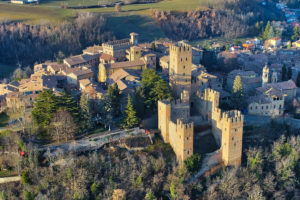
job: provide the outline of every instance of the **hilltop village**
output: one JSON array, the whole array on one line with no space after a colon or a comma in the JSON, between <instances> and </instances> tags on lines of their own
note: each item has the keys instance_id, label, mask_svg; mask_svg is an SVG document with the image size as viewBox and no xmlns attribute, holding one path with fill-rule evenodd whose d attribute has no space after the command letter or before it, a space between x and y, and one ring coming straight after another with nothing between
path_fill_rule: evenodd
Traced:
<instances>
[{"instance_id":1,"label":"hilltop village","mask_svg":"<svg viewBox=\"0 0 300 200\"><path fill-rule=\"evenodd\" d=\"M72 56L64 59L60 62L48 62L40 64L34 66L34 72L29 78L0 85L1 103L1 110L32 109L39 94L45 90L50 90L57 96L61 96L63 92L69 92L74 98L84 94L95 107L108 95L108 88L115 84L124 98L121 102L124 111L127 95L134 97L137 87L141 85L142 74L145 69L155 69L169 85L173 97L168 99L158 99L157 105L158 119L157 126L165 143L170 143L177 157L177 161L181 164L195 152L199 152L199 147L194 140L196 131L206 126L210 127L212 135L208 140L215 140L217 148L209 157L215 165L241 165L244 115L265 116L275 118L281 117L292 107L299 111L300 102L297 96L297 88L296 83L298 68L294 65L299 57L296 49L286 50L279 49L280 40L276 38L266 41L267 48L272 48L272 53L252 54L250 48L260 48L261 42L257 39L249 41L244 45L245 49L237 50L235 46L228 54L240 56L240 62L245 62L242 68L237 68L225 74L221 71L208 72L202 64L203 53L202 49L189 45L186 41L176 42L165 42L139 43L139 34L131 33L130 38L103 43L101 46L97 45L84 49L81 55ZM247 97L241 106L236 105L232 106L233 90L240 83L241 95ZM291 59L280 59L284 61L294 63L279 63L278 58L286 55L295 57ZM290 66L294 66L292 72ZM97 120L97 116L95 116L93 120ZM288 74L286 78L283 73ZM259 63L262 56L263 60Z\"/></svg>"}]
</instances>

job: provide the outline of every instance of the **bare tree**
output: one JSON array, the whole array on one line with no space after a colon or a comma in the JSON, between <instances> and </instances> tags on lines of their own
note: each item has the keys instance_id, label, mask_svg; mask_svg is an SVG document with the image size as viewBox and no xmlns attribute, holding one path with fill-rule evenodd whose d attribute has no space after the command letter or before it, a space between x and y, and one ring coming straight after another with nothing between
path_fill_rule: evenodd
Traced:
<instances>
[{"instance_id":1,"label":"bare tree","mask_svg":"<svg viewBox=\"0 0 300 200\"><path fill-rule=\"evenodd\" d=\"M67 140L74 137L75 133L76 135L77 128L76 124L74 122L73 118L69 112L64 109L59 109L54 115L50 125L51 125L52 129L51 130L51 135L55 140L60 141L60 138L63 137Z\"/></svg>"}]
</instances>

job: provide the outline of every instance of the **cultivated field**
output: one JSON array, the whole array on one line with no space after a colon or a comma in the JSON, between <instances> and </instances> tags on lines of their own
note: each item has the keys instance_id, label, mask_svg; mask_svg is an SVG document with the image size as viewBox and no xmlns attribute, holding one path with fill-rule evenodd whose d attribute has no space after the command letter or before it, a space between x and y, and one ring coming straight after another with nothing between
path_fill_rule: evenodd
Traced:
<instances>
[{"instance_id":1,"label":"cultivated field","mask_svg":"<svg viewBox=\"0 0 300 200\"><path fill-rule=\"evenodd\" d=\"M0 19L8 19L27 22L36 24L37 23L43 23L47 22L56 23L67 19L71 19L75 16L77 12L84 12L86 11L100 13L115 13L114 8L100 8L90 9L76 10L64 9L60 8L61 5L66 4L70 6L97 5L109 2L115 2L119 0L107 0L103 1L95 0L41 0L40 5L19 5L4 3L0 3ZM134 4L121 7L123 12L119 15L148 15L150 9L158 9L165 10L182 11L193 10L197 8L206 9L211 5L217 7L222 0L164 0L158 3L150 4Z\"/></svg>"}]
</instances>

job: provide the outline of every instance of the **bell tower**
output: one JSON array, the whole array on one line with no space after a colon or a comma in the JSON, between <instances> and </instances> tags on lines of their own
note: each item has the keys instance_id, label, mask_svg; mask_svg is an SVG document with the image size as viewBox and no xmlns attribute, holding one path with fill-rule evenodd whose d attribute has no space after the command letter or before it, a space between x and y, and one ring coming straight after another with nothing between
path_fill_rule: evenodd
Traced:
<instances>
[{"instance_id":1,"label":"bell tower","mask_svg":"<svg viewBox=\"0 0 300 200\"><path fill-rule=\"evenodd\" d=\"M269 67L266 65L268 64L266 64L263 69L262 78L262 87L264 87L268 82L269 84Z\"/></svg>"}]
</instances>

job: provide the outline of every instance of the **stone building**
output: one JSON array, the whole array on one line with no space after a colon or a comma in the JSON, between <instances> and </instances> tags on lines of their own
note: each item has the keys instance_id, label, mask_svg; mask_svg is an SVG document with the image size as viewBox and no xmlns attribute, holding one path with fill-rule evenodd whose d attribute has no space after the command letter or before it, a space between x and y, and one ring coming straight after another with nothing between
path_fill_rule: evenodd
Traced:
<instances>
[{"instance_id":1,"label":"stone building","mask_svg":"<svg viewBox=\"0 0 300 200\"><path fill-rule=\"evenodd\" d=\"M266 91L266 93L259 95L250 97L248 100L248 113L253 115L257 115L275 117L280 116L283 114L284 108L284 95L279 91L277 91L272 88L270 90Z\"/></svg>"},{"instance_id":2,"label":"stone building","mask_svg":"<svg viewBox=\"0 0 300 200\"><path fill-rule=\"evenodd\" d=\"M102 44L103 49L103 53L110 55L116 59L118 61L124 61L126 58L126 50L130 48L131 46L139 44L138 43L138 36L140 36L136 33L130 33L130 38L126 39L118 40L114 41L110 41Z\"/></svg>"},{"instance_id":3,"label":"stone building","mask_svg":"<svg viewBox=\"0 0 300 200\"><path fill-rule=\"evenodd\" d=\"M158 127L165 142L170 143L177 157L178 162L182 164L184 160L193 154L194 150L194 124L190 119L190 104L192 100L195 105L193 109L197 109L203 118L211 123L213 135L218 145L220 145L220 152L222 160L222 164L227 165L241 165L242 148L243 126L243 122L244 118L240 111L229 111L223 112L219 107L219 103L220 93L214 90L207 88L203 93L199 93L190 100L190 95L188 91L184 89L180 99L173 102L167 101L158 101Z\"/></svg>"},{"instance_id":4,"label":"stone building","mask_svg":"<svg viewBox=\"0 0 300 200\"><path fill-rule=\"evenodd\" d=\"M181 96L180 95L184 90L191 91L192 63L192 47L189 45L185 43L181 42L176 44L171 44L169 50L170 54L169 75L169 84L175 97L177 98Z\"/></svg>"},{"instance_id":5,"label":"stone building","mask_svg":"<svg viewBox=\"0 0 300 200\"><path fill-rule=\"evenodd\" d=\"M80 54L82 55L78 55L74 56L64 59L64 64L71 68L85 66L97 66L99 63L99 59L101 54Z\"/></svg>"},{"instance_id":6,"label":"stone building","mask_svg":"<svg viewBox=\"0 0 300 200\"><path fill-rule=\"evenodd\" d=\"M240 76L242 81L243 89L244 92L247 93L255 92L255 89L261 86L261 78L253 71L235 70L233 70L228 74L226 84L226 88L228 91L232 91L233 86L236 76Z\"/></svg>"}]
</instances>

